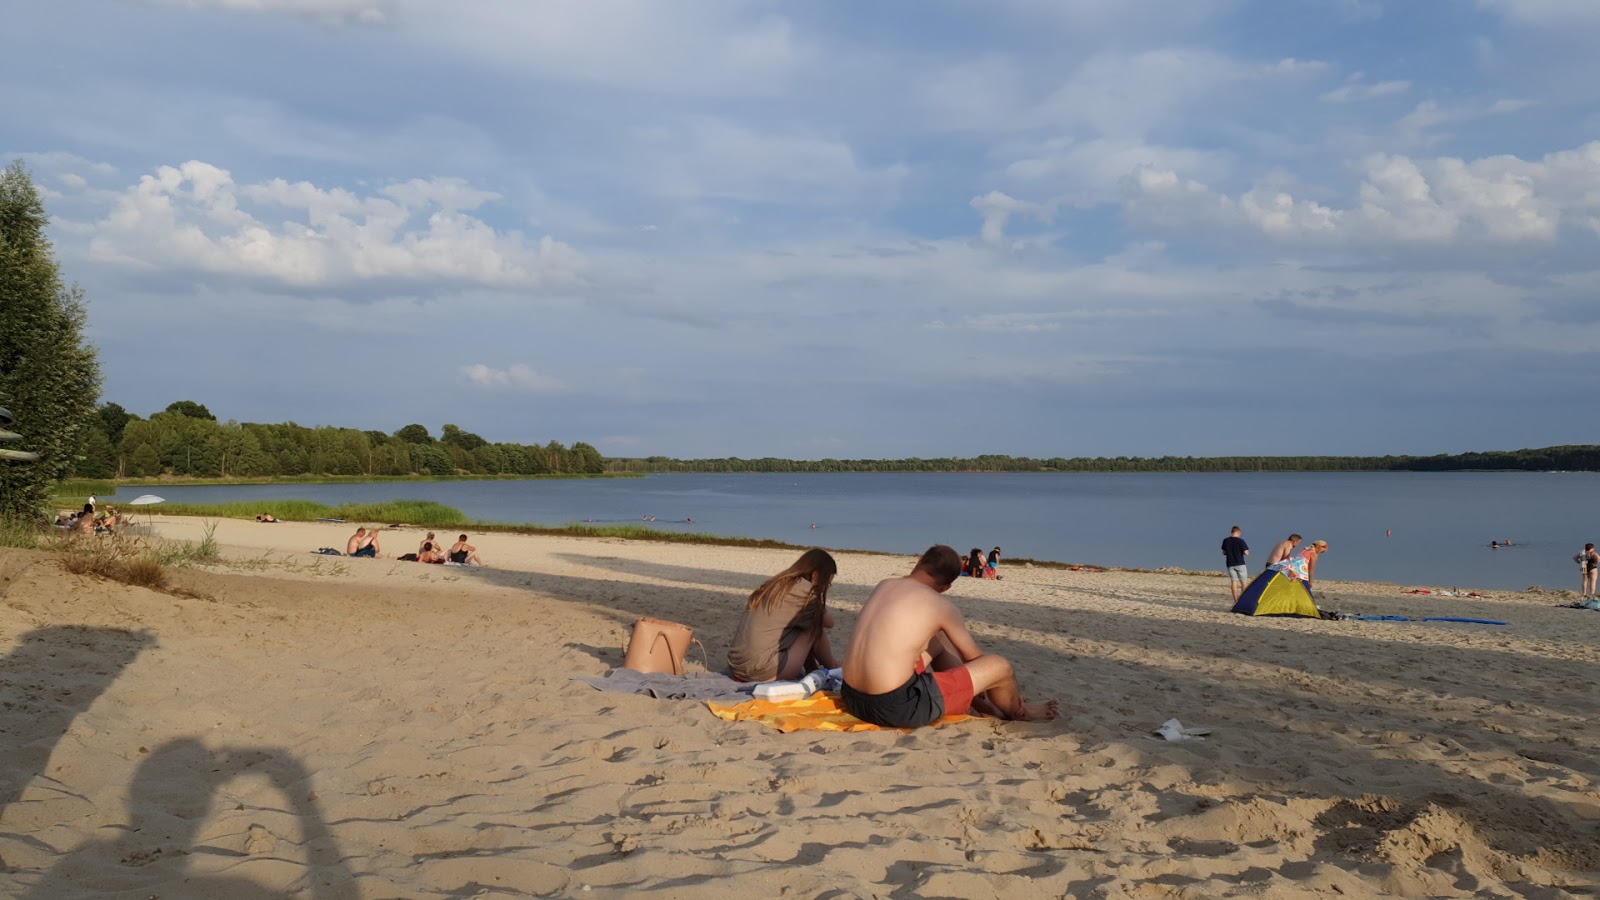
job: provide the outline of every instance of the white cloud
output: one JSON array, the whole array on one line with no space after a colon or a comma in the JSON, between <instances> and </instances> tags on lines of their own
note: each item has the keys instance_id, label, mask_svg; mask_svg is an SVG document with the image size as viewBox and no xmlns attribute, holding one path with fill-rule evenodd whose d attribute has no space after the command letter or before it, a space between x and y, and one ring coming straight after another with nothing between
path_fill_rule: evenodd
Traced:
<instances>
[{"instance_id":1,"label":"white cloud","mask_svg":"<svg viewBox=\"0 0 1600 900\"><path fill-rule=\"evenodd\" d=\"M1510 19L1538 26L1568 26L1576 24L1600 24L1600 5L1590 0L1477 0L1480 7L1496 11Z\"/></svg>"},{"instance_id":2,"label":"white cloud","mask_svg":"<svg viewBox=\"0 0 1600 900\"><path fill-rule=\"evenodd\" d=\"M987 11L998 6L1038 23L1058 26L1066 33L1077 35L1086 31L1097 32L1129 30L1147 34L1156 31L1174 31L1195 26L1225 15L1241 5L1244 0L1186 0L1180 4L1166 0L999 0L988 0L980 5ZM962 0L970 4L975 0Z\"/></svg>"},{"instance_id":3,"label":"white cloud","mask_svg":"<svg viewBox=\"0 0 1600 900\"><path fill-rule=\"evenodd\" d=\"M1599 141L1530 161L1507 155L1467 161L1449 156L1420 161L1401 155L1375 155L1363 162L1363 176L1354 205L1339 208L1296 197L1285 191L1252 190L1235 199L1169 172L1143 170L1129 183L1134 195L1126 209L1135 221L1164 228L1190 230L1211 227L1248 225L1279 241L1357 246L1395 243L1446 245L1458 243L1512 244L1553 241L1564 224L1600 234L1600 145Z\"/></svg>"},{"instance_id":4,"label":"white cloud","mask_svg":"<svg viewBox=\"0 0 1600 900\"><path fill-rule=\"evenodd\" d=\"M623 169L647 192L676 199L711 198L805 206L872 199L895 189L908 173L907 167L897 163L876 167L863 164L849 144L839 139L809 133L760 131L719 119L701 119L677 128L639 128L632 133L633 164Z\"/></svg>"},{"instance_id":5,"label":"white cloud","mask_svg":"<svg viewBox=\"0 0 1600 900\"><path fill-rule=\"evenodd\" d=\"M1323 94L1318 98L1325 102L1340 103L1348 103L1402 94L1410 90L1412 83L1407 80L1393 80L1368 84L1357 82L1347 84Z\"/></svg>"},{"instance_id":6,"label":"white cloud","mask_svg":"<svg viewBox=\"0 0 1600 900\"><path fill-rule=\"evenodd\" d=\"M600 84L649 93L751 96L774 95L817 60L797 38L788 19L765 12L769 5L727 3L720 0L676 0L666 4L651 0L538 0L474 0L468 3L440 3L435 0L406 0L401 14L417 38L475 61L491 61L510 70L535 74L561 82Z\"/></svg>"},{"instance_id":7,"label":"white cloud","mask_svg":"<svg viewBox=\"0 0 1600 900\"><path fill-rule=\"evenodd\" d=\"M538 372L526 364L518 363L503 369L496 369L483 364L473 364L461 367L461 372L471 384L489 388L496 388L528 393L552 393L564 391L566 386L561 380Z\"/></svg>"},{"instance_id":8,"label":"white cloud","mask_svg":"<svg viewBox=\"0 0 1600 900\"><path fill-rule=\"evenodd\" d=\"M992 191L985 195L973 198L969 203L983 218L981 233L983 240L991 244L998 244L1004 240L1006 224L1013 215L1024 214L1048 223L1050 216L1049 210L1035 203L1019 200L999 191Z\"/></svg>"},{"instance_id":9,"label":"white cloud","mask_svg":"<svg viewBox=\"0 0 1600 900\"><path fill-rule=\"evenodd\" d=\"M1089 204L1112 200L1117 196L1123 179L1142 169L1181 171L1202 178L1220 177L1229 171L1232 160L1227 152L1153 144L1138 139L1116 138L1096 138L1084 140L1062 138L1014 148L1013 153L1020 157L1006 167L1004 174L1008 179L1054 196L1062 203Z\"/></svg>"},{"instance_id":10,"label":"white cloud","mask_svg":"<svg viewBox=\"0 0 1600 900\"><path fill-rule=\"evenodd\" d=\"M329 24L350 24L377 25L389 22L393 16L394 0L142 0L146 3L195 9L215 9L243 13L273 13L293 15Z\"/></svg>"},{"instance_id":11,"label":"white cloud","mask_svg":"<svg viewBox=\"0 0 1600 900\"><path fill-rule=\"evenodd\" d=\"M573 286L581 280L586 262L574 249L547 236L531 242L519 231L500 231L466 212L498 198L455 179L414 180L390 185L371 195L279 179L255 184L236 184L228 171L197 160L176 167L164 166L118 196L109 214L91 227L90 253L97 259L138 268L207 272L264 279L299 288L326 287L385 278L524 289ZM285 221L271 217L261 208L286 210L294 215Z\"/></svg>"},{"instance_id":12,"label":"white cloud","mask_svg":"<svg viewBox=\"0 0 1600 900\"><path fill-rule=\"evenodd\" d=\"M950 330L995 333L1036 333L1060 331L1064 325L1074 323L1093 323L1119 319L1142 318L1157 315L1156 310L1110 309L1078 309L1031 313L992 313L967 316L956 323L948 323L939 318L925 324L924 328L937 331Z\"/></svg>"},{"instance_id":13,"label":"white cloud","mask_svg":"<svg viewBox=\"0 0 1600 900\"><path fill-rule=\"evenodd\" d=\"M1396 129L1402 141L1423 146L1436 143L1448 135L1435 131L1442 126L1470 122L1492 116L1512 114L1530 106L1529 102L1516 99L1501 99L1489 103L1477 102L1442 106L1434 100L1423 100L1396 124Z\"/></svg>"}]
</instances>

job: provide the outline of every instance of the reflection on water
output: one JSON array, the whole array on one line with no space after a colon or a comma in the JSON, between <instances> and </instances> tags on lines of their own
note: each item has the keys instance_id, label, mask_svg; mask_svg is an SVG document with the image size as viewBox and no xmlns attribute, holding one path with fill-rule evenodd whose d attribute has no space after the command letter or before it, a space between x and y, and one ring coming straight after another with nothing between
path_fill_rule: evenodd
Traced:
<instances>
[{"instance_id":1,"label":"reflection on water","mask_svg":"<svg viewBox=\"0 0 1600 900\"><path fill-rule=\"evenodd\" d=\"M1318 573L1324 577L1508 589L1579 586L1571 555L1592 539L1582 503L1600 484L1600 475L1585 473L908 474L906 474L664 475L635 479L162 487L163 497L181 504L257 500L267 512L274 498L304 498L332 504L414 498L445 503L480 521L555 525L587 521L780 540L796 544L913 553L942 542L963 550L1001 546L1005 556L1135 567L1221 568L1220 542L1232 524L1242 525L1254 573L1274 543L1293 531L1332 545ZM1490 550L1490 542L1510 539L1512 547Z\"/></svg>"}]
</instances>

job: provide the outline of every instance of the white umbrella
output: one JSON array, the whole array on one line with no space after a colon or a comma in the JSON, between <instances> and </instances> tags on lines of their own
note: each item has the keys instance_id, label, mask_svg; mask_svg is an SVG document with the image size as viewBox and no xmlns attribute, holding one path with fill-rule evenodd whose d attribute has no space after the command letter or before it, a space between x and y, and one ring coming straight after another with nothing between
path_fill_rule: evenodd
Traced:
<instances>
[{"instance_id":1,"label":"white umbrella","mask_svg":"<svg viewBox=\"0 0 1600 900\"><path fill-rule=\"evenodd\" d=\"M145 494L126 502L130 506L141 506L158 504L164 502L164 498L151 494ZM148 523L147 524L147 533L148 531Z\"/></svg>"}]
</instances>

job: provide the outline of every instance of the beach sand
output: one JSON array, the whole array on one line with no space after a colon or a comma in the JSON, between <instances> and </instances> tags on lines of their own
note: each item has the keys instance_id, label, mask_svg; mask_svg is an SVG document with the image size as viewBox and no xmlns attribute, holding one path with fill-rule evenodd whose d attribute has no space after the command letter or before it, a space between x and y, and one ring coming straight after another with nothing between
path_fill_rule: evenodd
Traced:
<instances>
[{"instance_id":1,"label":"beach sand","mask_svg":"<svg viewBox=\"0 0 1600 900\"><path fill-rule=\"evenodd\" d=\"M1002 567L1002 581L963 579L950 591L983 647L1013 659L1028 697L1060 697L1063 718L1039 725L980 719L919 732L785 733L717 719L700 703L602 692L570 679L619 666L631 621L647 615L691 624L719 670L746 595L798 552L495 534L473 536L489 569L314 557L312 548L342 545L354 526L221 521L216 528L225 563L173 572L173 594L62 573L48 553L0 549L0 896L145 898L562 896L821 897L1590 897L1600 876L1600 614L1554 608L1571 595L1487 592L1480 599L1408 595L1399 586L1322 581L1323 608L1365 613L1488 617L1511 625L1253 619L1233 615L1222 577ZM839 553L834 642L842 654L858 607L878 580L910 571L907 557ZM1169 717L1214 730L1205 741L1163 743L1150 733ZM153 528L167 538L198 540L201 521L159 516ZM420 530L385 530L386 553L415 550Z\"/></svg>"}]
</instances>

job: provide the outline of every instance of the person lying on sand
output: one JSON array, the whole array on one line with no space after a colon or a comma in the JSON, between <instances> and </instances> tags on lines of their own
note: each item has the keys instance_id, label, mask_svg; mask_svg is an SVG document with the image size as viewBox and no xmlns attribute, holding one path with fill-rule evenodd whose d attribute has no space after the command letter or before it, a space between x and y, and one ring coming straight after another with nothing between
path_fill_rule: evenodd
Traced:
<instances>
[{"instance_id":1,"label":"person lying on sand","mask_svg":"<svg viewBox=\"0 0 1600 900\"><path fill-rule=\"evenodd\" d=\"M460 534L457 542L449 550L449 561L456 564L481 566L484 564L478 552L476 547L467 542L468 536L464 534Z\"/></svg>"},{"instance_id":2,"label":"person lying on sand","mask_svg":"<svg viewBox=\"0 0 1600 900\"><path fill-rule=\"evenodd\" d=\"M962 558L949 546L936 545L924 553L909 576L885 580L877 585L860 612L845 661L841 703L848 712L865 721L887 727L920 727L947 715L962 714L973 708L1009 719L1035 721L1055 719L1059 712L1057 700L1031 704L1024 702L1011 665L1005 658L981 652L956 607L942 596L960 575Z\"/></svg>"},{"instance_id":3,"label":"person lying on sand","mask_svg":"<svg viewBox=\"0 0 1600 900\"><path fill-rule=\"evenodd\" d=\"M256 521L267 523L276 523L280 521L277 517L269 513L256 514Z\"/></svg>"},{"instance_id":4,"label":"person lying on sand","mask_svg":"<svg viewBox=\"0 0 1600 900\"><path fill-rule=\"evenodd\" d=\"M798 679L814 668L834 668L838 666L826 633L834 621L826 603L827 592L837 571L836 561L824 549L808 549L795 563L762 584L750 595L727 657L734 679L746 682Z\"/></svg>"}]
</instances>

